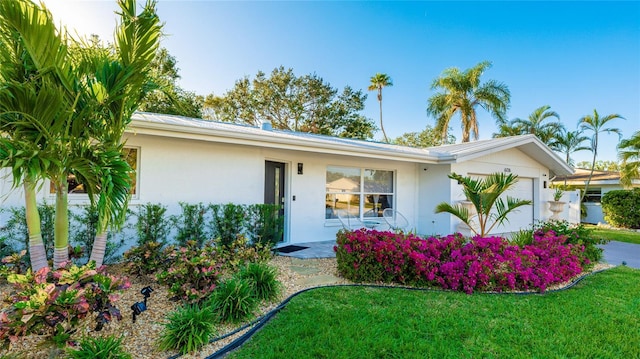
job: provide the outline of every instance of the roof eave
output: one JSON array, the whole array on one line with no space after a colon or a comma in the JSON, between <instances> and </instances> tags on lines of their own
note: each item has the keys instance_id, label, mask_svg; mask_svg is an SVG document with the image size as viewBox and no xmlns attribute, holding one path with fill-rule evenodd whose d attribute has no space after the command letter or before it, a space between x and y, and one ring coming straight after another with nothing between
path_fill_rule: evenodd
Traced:
<instances>
[{"instance_id":1,"label":"roof eave","mask_svg":"<svg viewBox=\"0 0 640 359\"><path fill-rule=\"evenodd\" d=\"M291 150L338 155L343 155L418 163L440 163L440 156L431 156L427 153L422 154L408 153L391 153L383 149L369 149L347 144L320 143L303 139L276 137L250 133L243 133L221 129L211 130L211 129L145 121L138 121L133 119L126 132L133 134L140 134L199 140L203 141L265 147L269 148ZM269 134L269 130L264 130L265 134Z\"/></svg>"}]
</instances>

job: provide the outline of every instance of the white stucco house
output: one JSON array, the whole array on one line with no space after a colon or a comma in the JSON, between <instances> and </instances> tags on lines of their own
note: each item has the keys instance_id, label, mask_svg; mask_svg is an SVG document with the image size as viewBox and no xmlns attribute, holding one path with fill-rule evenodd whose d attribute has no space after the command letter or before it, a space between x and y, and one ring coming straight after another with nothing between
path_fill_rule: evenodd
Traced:
<instances>
[{"instance_id":1,"label":"white stucco house","mask_svg":"<svg viewBox=\"0 0 640 359\"><path fill-rule=\"evenodd\" d=\"M582 220L583 223L597 224L606 224L601 204L602 197L608 192L614 190L621 190L625 189L620 182L620 173L616 171L604 171L594 170L587 192L584 198L584 204L586 208L586 215ZM586 184L589 180L591 170L576 168L572 175L564 176L558 176L552 179L552 183L558 185L564 185L584 191ZM632 182L632 187L640 187L640 180L634 179Z\"/></svg>"},{"instance_id":2,"label":"white stucco house","mask_svg":"<svg viewBox=\"0 0 640 359\"><path fill-rule=\"evenodd\" d=\"M548 218L549 178L573 174L572 169L556 154L533 135L493 139L422 149L372 142L277 130L201 120L169 115L136 113L126 133L126 144L137 170L136 187L131 203L132 207L149 202L167 205L170 213L178 213L180 201L187 202L252 204L257 203L283 203L285 216L285 244L332 240L341 226L333 211L340 208L360 217L379 216L384 208L395 208L409 220L411 228L421 234L448 234L457 231L458 220L448 214L435 214L434 209L441 201L454 202L464 200L461 187L446 176L451 172L478 177L495 172L507 172L519 175L520 181L510 195L534 202L512 216L506 226L496 228L495 233L511 232ZM8 180L0 186L4 206L23 205L23 198L19 189L9 192L10 184ZM47 182L38 193L40 199L54 202ZM71 205L87 203L86 195L70 193Z\"/></svg>"}]
</instances>

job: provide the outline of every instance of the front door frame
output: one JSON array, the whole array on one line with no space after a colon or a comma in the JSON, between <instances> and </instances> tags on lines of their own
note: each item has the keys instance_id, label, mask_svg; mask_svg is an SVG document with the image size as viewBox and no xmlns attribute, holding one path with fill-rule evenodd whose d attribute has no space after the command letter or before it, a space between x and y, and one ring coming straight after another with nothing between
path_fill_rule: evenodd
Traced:
<instances>
[{"instance_id":1,"label":"front door frame","mask_svg":"<svg viewBox=\"0 0 640 359\"><path fill-rule=\"evenodd\" d=\"M276 159L265 158L264 163L264 170L265 170L263 178L264 186L264 199L263 203L267 203L267 167L269 163L277 164L281 165L282 172L283 192L281 198L282 198L283 212L284 217L283 226L283 240L279 244L289 243L289 229L290 207L290 169L290 164L289 162Z\"/></svg>"}]
</instances>

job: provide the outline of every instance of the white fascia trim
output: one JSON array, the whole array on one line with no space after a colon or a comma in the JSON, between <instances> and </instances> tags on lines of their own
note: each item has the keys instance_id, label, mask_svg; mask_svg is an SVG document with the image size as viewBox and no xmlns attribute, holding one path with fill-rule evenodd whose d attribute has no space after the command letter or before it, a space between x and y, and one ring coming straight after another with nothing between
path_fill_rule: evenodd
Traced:
<instances>
[{"instance_id":1,"label":"white fascia trim","mask_svg":"<svg viewBox=\"0 0 640 359\"><path fill-rule=\"evenodd\" d=\"M424 155L408 153L389 153L384 150L372 149L367 149L346 144L319 143L302 139L266 136L260 136L255 134L227 131L218 129L214 131L204 128L191 127L133 120L125 132L134 135L138 134L198 140L203 141L282 149L328 154L353 156L416 163L436 164L441 163L442 156L433 156L426 153Z\"/></svg>"}]
</instances>

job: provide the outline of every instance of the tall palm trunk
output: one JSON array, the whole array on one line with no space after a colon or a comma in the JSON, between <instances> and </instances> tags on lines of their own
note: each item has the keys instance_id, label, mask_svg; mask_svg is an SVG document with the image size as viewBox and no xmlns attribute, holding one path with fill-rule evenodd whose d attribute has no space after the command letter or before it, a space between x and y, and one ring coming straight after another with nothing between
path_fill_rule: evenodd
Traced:
<instances>
[{"instance_id":1,"label":"tall palm trunk","mask_svg":"<svg viewBox=\"0 0 640 359\"><path fill-rule=\"evenodd\" d=\"M387 144L389 142L383 125L382 110L382 92L381 94L382 89L380 87L379 89L378 98L379 102L380 116L380 120L381 130L383 134L384 140Z\"/></svg>"},{"instance_id":2,"label":"tall palm trunk","mask_svg":"<svg viewBox=\"0 0 640 359\"><path fill-rule=\"evenodd\" d=\"M29 250L32 269L35 272L45 267L48 267L45 248L41 231L41 221L37 206L36 193L36 184L30 180L24 180L25 200L25 210L28 233L29 233Z\"/></svg>"},{"instance_id":3,"label":"tall palm trunk","mask_svg":"<svg viewBox=\"0 0 640 359\"><path fill-rule=\"evenodd\" d=\"M54 255L54 269L62 267L69 259L68 249L69 231L68 202L68 186L67 188L66 175L64 181L59 181L56 185L56 204L55 227L54 236L55 240Z\"/></svg>"},{"instance_id":4,"label":"tall palm trunk","mask_svg":"<svg viewBox=\"0 0 640 359\"><path fill-rule=\"evenodd\" d=\"M91 255L89 261L95 261L96 268L102 266L106 249L107 237L107 231L105 230L98 229L98 233L96 235L93 245Z\"/></svg>"},{"instance_id":5,"label":"tall palm trunk","mask_svg":"<svg viewBox=\"0 0 640 359\"><path fill-rule=\"evenodd\" d=\"M581 203L583 202L588 190L594 171L596 160L597 155L598 137L598 133L596 132L594 136L594 140L592 146L593 153L593 157L591 169L589 176L586 183L585 184L585 188L581 198Z\"/></svg>"}]
</instances>

